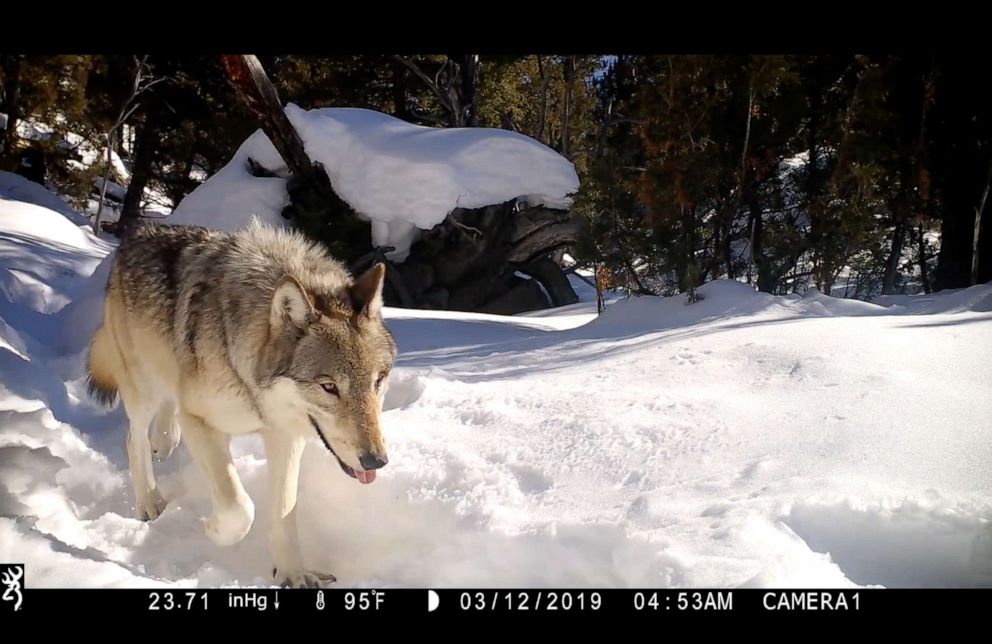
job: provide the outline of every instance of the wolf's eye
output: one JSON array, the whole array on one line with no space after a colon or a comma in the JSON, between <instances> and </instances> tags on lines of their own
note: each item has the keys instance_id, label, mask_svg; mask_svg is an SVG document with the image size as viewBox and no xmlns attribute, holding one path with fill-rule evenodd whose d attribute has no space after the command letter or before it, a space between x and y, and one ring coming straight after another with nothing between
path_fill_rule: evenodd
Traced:
<instances>
[{"instance_id":1,"label":"wolf's eye","mask_svg":"<svg viewBox=\"0 0 992 644\"><path fill-rule=\"evenodd\" d=\"M339 396L339 391L337 385L334 383L327 382L329 383L321 383L321 386L326 392L335 396Z\"/></svg>"},{"instance_id":2,"label":"wolf's eye","mask_svg":"<svg viewBox=\"0 0 992 644\"><path fill-rule=\"evenodd\" d=\"M383 372L385 373L380 374L375 384L376 390L380 389L382 384L388 375L388 372Z\"/></svg>"}]
</instances>

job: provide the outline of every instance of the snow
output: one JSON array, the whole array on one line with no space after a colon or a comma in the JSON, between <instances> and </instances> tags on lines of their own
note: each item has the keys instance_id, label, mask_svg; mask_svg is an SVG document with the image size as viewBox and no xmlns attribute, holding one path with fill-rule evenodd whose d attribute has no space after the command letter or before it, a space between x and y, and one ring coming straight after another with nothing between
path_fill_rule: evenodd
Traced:
<instances>
[{"instance_id":1,"label":"snow","mask_svg":"<svg viewBox=\"0 0 992 644\"><path fill-rule=\"evenodd\" d=\"M61 214L66 218L77 224L82 225L87 223L87 218L79 214L63 199L39 184L29 180L20 175L0 170L0 199L25 202L38 205Z\"/></svg>"},{"instance_id":2,"label":"snow","mask_svg":"<svg viewBox=\"0 0 992 644\"><path fill-rule=\"evenodd\" d=\"M968 288L947 290L931 295L899 295L879 296L872 300L875 304L886 307L890 310L900 311L909 314L934 314L944 312L963 312L967 311L992 312L992 298L988 289L982 285L976 285Z\"/></svg>"},{"instance_id":3,"label":"snow","mask_svg":"<svg viewBox=\"0 0 992 644\"><path fill-rule=\"evenodd\" d=\"M364 218L372 222L373 245L396 247L389 257L403 262L419 229L427 230L442 222L455 207L476 208L520 198L530 205L543 204L557 208L569 207L569 196L578 189L578 178L573 165L548 147L524 135L504 130L484 128L433 128L414 125L375 111L352 108L324 108L307 111L289 103L285 112L302 138L309 158L324 165L335 191ZM263 132L257 131L240 146L232 161L181 201L170 218L170 222L205 225L228 230L245 225L253 214L269 224L285 225L281 212L288 203L285 178L258 178L248 173L248 157L282 177L287 176L284 163Z\"/></svg>"},{"instance_id":4,"label":"snow","mask_svg":"<svg viewBox=\"0 0 992 644\"><path fill-rule=\"evenodd\" d=\"M699 288L705 300L686 306L685 297L610 299L605 314L595 316L595 294L576 305L514 317L452 312L385 309L401 352L386 397L383 425L391 461L372 486L356 485L315 445L304 455L298 512L304 559L315 569L334 571L343 587L640 586L729 587L967 586L992 583L992 444L988 419L992 416L992 284L926 296L894 296L866 304L815 293L783 297L760 294L737 282L715 281ZM31 587L264 585L270 583L265 455L257 436L234 438L235 464L257 506L256 524L243 543L224 549L209 542L198 520L209 513L209 488L183 448L155 468L169 507L154 523L136 520L124 449L125 421L121 408L105 411L87 398L82 377L86 340L97 324L111 247L53 212L32 204L0 199L0 261L6 285L0 303L0 561L24 561Z\"/></svg>"}]
</instances>

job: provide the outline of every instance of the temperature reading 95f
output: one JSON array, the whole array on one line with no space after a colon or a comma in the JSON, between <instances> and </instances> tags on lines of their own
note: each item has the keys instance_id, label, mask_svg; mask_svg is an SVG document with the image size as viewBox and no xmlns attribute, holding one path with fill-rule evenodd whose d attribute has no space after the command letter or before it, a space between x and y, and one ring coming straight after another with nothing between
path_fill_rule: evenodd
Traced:
<instances>
[{"instance_id":1,"label":"temperature reading 95f","mask_svg":"<svg viewBox=\"0 0 992 644\"><path fill-rule=\"evenodd\" d=\"M381 591L371 590L369 591L363 591L347 592L344 597L345 609L350 611L355 610L361 611L380 610L384 603L385 597L385 593Z\"/></svg>"}]
</instances>

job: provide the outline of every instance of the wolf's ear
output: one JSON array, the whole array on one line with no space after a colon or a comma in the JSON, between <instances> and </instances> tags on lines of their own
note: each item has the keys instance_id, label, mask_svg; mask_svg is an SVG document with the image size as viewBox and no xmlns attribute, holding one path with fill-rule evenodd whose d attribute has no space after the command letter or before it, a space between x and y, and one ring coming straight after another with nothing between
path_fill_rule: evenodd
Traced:
<instances>
[{"instance_id":1,"label":"wolf's ear","mask_svg":"<svg viewBox=\"0 0 992 644\"><path fill-rule=\"evenodd\" d=\"M277 284L273 296L271 306L270 323L273 328L281 328L284 323L289 322L298 327L303 327L316 318L316 312L312 301L301 284L293 276L285 275Z\"/></svg>"},{"instance_id":2,"label":"wolf's ear","mask_svg":"<svg viewBox=\"0 0 992 644\"><path fill-rule=\"evenodd\" d=\"M370 319L381 317L382 301L382 290L386 267L381 262L374 265L358 278L350 288L350 293L354 310L359 316L363 315Z\"/></svg>"}]
</instances>

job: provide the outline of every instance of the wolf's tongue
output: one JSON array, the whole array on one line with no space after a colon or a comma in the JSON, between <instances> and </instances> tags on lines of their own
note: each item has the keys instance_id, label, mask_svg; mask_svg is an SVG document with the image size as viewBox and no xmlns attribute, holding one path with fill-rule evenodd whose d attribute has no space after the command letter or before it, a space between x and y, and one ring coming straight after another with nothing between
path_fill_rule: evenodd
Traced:
<instances>
[{"instance_id":1,"label":"wolf's tongue","mask_svg":"<svg viewBox=\"0 0 992 644\"><path fill-rule=\"evenodd\" d=\"M361 471L356 470L355 473L357 479L363 484L370 484L375 480L376 476L375 470Z\"/></svg>"}]
</instances>

